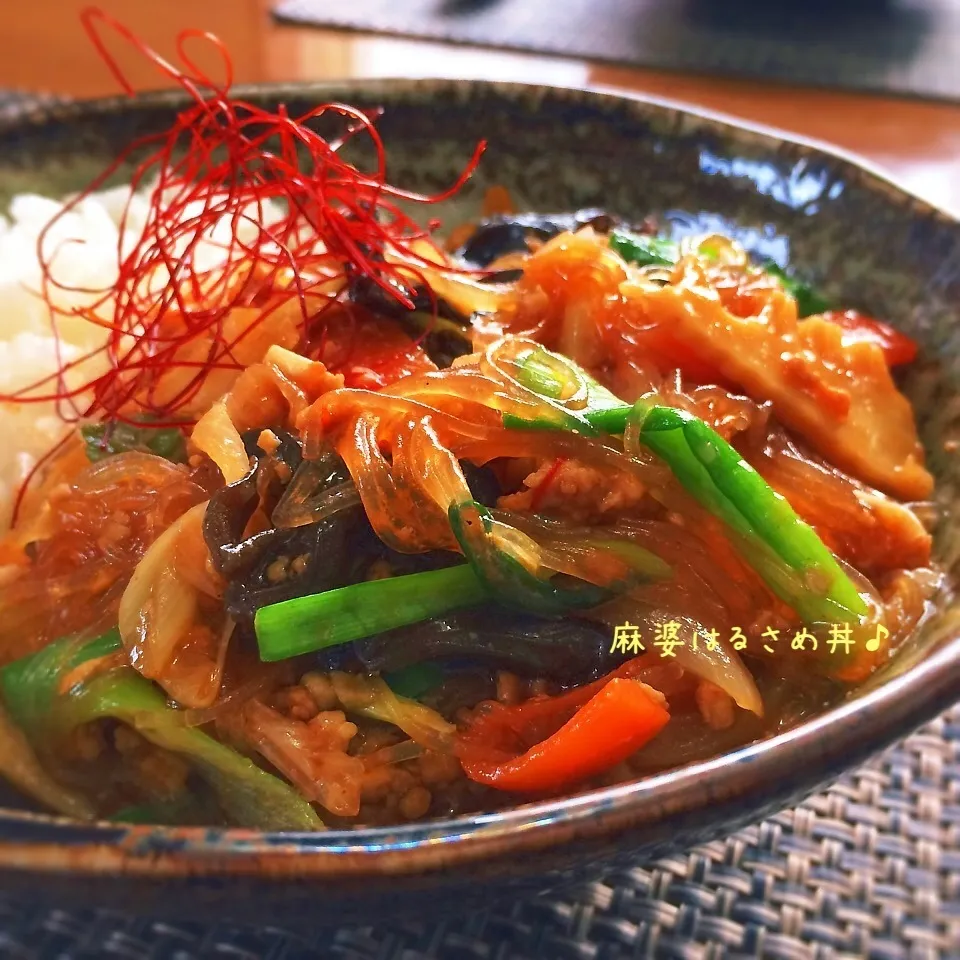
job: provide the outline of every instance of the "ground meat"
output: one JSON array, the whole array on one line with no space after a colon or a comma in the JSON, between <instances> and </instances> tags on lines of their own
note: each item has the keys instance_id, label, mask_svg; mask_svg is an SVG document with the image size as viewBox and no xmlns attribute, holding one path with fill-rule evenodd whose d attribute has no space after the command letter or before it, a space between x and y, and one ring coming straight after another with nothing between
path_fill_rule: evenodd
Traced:
<instances>
[{"instance_id":1,"label":"ground meat","mask_svg":"<svg viewBox=\"0 0 960 960\"><path fill-rule=\"evenodd\" d=\"M392 765L383 764L364 773L361 789L361 800L360 817L365 823L380 824L394 822L398 819L415 820L426 816L431 809L433 794L422 782L415 764Z\"/></svg>"},{"instance_id":2,"label":"ground meat","mask_svg":"<svg viewBox=\"0 0 960 960\"><path fill-rule=\"evenodd\" d=\"M99 723L89 723L80 725L70 732L65 739L64 748L64 756L70 760L88 764L99 758L107 747L103 725Z\"/></svg>"},{"instance_id":3,"label":"ground meat","mask_svg":"<svg viewBox=\"0 0 960 960\"><path fill-rule=\"evenodd\" d=\"M462 776L462 770L458 759L453 756L432 751L426 751L415 761L420 778L424 784L433 787L445 785L453 782Z\"/></svg>"},{"instance_id":4,"label":"ground meat","mask_svg":"<svg viewBox=\"0 0 960 960\"><path fill-rule=\"evenodd\" d=\"M323 709L332 709L336 704L335 702L322 708L316 701L309 689L304 684L281 688L271 698L270 705L278 712L292 719L303 721L312 720Z\"/></svg>"},{"instance_id":5,"label":"ground meat","mask_svg":"<svg viewBox=\"0 0 960 960\"><path fill-rule=\"evenodd\" d=\"M269 455L273 455L280 446L280 441L275 432L268 429L263 429L258 436L257 444L263 451Z\"/></svg>"},{"instance_id":6,"label":"ground meat","mask_svg":"<svg viewBox=\"0 0 960 960\"><path fill-rule=\"evenodd\" d=\"M318 710L327 710L334 709L339 703L331 681L326 675L316 672L312 672L302 676L302 683L306 688L314 701Z\"/></svg>"},{"instance_id":7,"label":"ground meat","mask_svg":"<svg viewBox=\"0 0 960 960\"><path fill-rule=\"evenodd\" d=\"M386 764L365 772L361 786L361 800L367 804L384 800L391 791L394 769Z\"/></svg>"},{"instance_id":8,"label":"ground meat","mask_svg":"<svg viewBox=\"0 0 960 960\"><path fill-rule=\"evenodd\" d=\"M149 794L167 797L173 797L183 792L189 772L189 765L180 757L166 750L156 747L137 732L125 724L119 724L113 731L114 748L122 755L126 764L137 769L137 782L146 787Z\"/></svg>"},{"instance_id":9,"label":"ground meat","mask_svg":"<svg viewBox=\"0 0 960 960\"><path fill-rule=\"evenodd\" d=\"M623 516L637 517L646 514L646 488L636 476L625 472L617 473L585 465L575 461L567 461L555 468L555 463L547 461L523 481L524 489L516 493L501 497L497 504L502 508L527 512L535 512L570 520L576 523L593 524L612 521Z\"/></svg>"},{"instance_id":10,"label":"ground meat","mask_svg":"<svg viewBox=\"0 0 960 960\"><path fill-rule=\"evenodd\" d=\"M735 721L736 706L730 695L713 683L706 681L701 681L697 686L695 697L698 708L704 721L711 729L720 730L730 727Z\"/></svg>"},{"instance_id":11,"label":"ground meat","mask_svg":"<svg viewBox=\"0 0 960 960\"><path fill-rule=\"evenodd\" d=\"M415 786L404 794L399 803L399 811L406 820L414 820L423 817L429 810L432 798L430 791L421 786Z\"/></svg>"}]
</instances>

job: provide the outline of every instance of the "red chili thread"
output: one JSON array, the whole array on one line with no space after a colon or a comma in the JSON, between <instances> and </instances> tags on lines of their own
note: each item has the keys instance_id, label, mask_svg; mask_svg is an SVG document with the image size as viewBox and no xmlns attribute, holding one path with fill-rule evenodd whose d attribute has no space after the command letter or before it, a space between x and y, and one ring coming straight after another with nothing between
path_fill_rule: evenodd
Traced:
<instances>
[{"instance_id":1,"label":"red chili thread","mask_svg":"<svg viewBox=\"0 0 960 960\"><path fill-rule=\"evenodd\" d=\"M554 482L560 470L568 458L564 457L558 457L551 466L546 474L539 484L534 488L530 503L530 511L535 512L540 505L549 489Z\"/></svg>"},{"instance_id":2,"label":"red chili thread","mask_svg":"<svg viewBox=\"0 0 960 960\"><path fill-rule=\"evenodd\" d=\"M367 277L410 310L413 306L409 277L431 263L410 248L438 225L432 218L426 231L396 205L399 200L434 205L456 194L474 172L486 143L479 143L466 167L450 188L430 197L399 189L387 183L385 147L373 121L382 111L366 113L342 103L324 103L295 118L282 106L273 112L230 95L234 71L228 51L215 35L188 29L177 36L177 54L183 69L166 61L124 26L95 6L80 13L84 30L121 88L131 96L135 92L104 43L101 27L108 26L187 92L194 101L180 112L169 130L136 140L44 227L37 241L42 276L40 293L48 305L57 358L56 372L10 394L0 394L0 402L54 402L59 416L69 424L92 418L129 422L145 414L160 426L189 426L193 419L182 412L214 369L243 369L233 353L240 342L286 302L298 301L302 339L339 295L318 291L323 284L351 273ZM58 222L104 184L127 161L145 151L131 174L131 195L121 215L117 281L107 290L85 290L66 285L53 278L52 267L60 247L50 252L46 241ZM80 316L108 330L105 345L64 363L57 323L63 316ZM206 270L194 262L197 247L215 224L229 224L222 265ZM123 251L134 196L143 194L151 175L156 182L148 195L146 227L128 252ZM376 158L372 172L364 172L339 157L340 147L357 137L367 136ZM220 55L224 78L218 82L200 70L186 48L191 41L205 41ZM224 330L225 321L233 307L270 302L252 324L231 340ZM65 313L52 304L56 289L95 296L92 305ZM107 372L67 387L67 376L97 356L107 360ZM157 397L165 375L176 368L187 372L185 384L170 398ZM344 128L334 140L326 140L310 126L322 118L341 120ZM400 268L384 260L389 246L412 262ZM242 223L250 224L255 238L243 242L237 232ZM170 278L157 290L148 285L163 270ZM274 224L263 223L266 208L277 210ZM18 508L36 467L17 497Z\"/></svg>"}]
</instances>

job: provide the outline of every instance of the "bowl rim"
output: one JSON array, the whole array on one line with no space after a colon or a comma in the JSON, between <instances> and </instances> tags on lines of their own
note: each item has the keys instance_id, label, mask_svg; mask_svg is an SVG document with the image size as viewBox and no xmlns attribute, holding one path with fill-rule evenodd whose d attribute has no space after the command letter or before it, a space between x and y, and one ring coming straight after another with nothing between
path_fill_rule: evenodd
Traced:
<instances>
[{"instance_id":1,"label":"bowl rim","mask_svg":"<svg viewBox=\"0 0 960 960\"><path fill-rule=\"evenodd\" d=\"M255 874L266 881L421 874L490 860L618 835L695 813L707 805L761 800L771 795L770 786L798 777L810 790L930 720L960 699L960 628L944 640L930 656L864 694L776 736L716 757L627 783L496 812L393 827L310 833L275 833L245 829L147 826L77 821L59 816L0 808L0 870L79 875L118 874L148 878ZM954 227L960 237L960 220L948 211L918 197L868 161L840 148L714 111L602 85L583 87L465 79L364 78L310 82L237 85L233 92L241 97L260 98L351 90L374 96L381 89L388 97L479 87L506 98L534 95L664 112L678 121L701 122L741 141L813 151L842 165L846 175L904 209ZM189 102L181 91L159 90L91 100L58 100L0 113L0 136L18 129Z\"/></svg>"}]
</instances>

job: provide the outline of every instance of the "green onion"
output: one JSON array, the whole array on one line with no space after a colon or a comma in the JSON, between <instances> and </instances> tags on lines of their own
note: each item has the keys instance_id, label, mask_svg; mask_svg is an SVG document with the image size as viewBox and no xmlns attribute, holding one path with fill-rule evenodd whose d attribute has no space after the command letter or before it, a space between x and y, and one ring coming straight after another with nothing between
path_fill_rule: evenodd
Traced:
<instances>
[{"instance_id":1,"label":"green onion","mask_svg":"<svg viewBox=\"0 0 960 960\"><path fill-rule=\"evenodd\" d=\"M544 616L561 616L575 609L587 609L598 605L614 595L614 590L576 581L571 585L537 576L524 567L517 559L496 545L493 534L500 523L493 518L487 507L474 501L467 501L463 504L451 506L448 512L453 532L466 557L492 597L500 604Z\"/></svg>"},{"instance_id":2,"label":"green onion","mask_svg":"<svg viewBox=\"0 0 960 960\"><path fill-rule=\"evenodd\" d=\"M626 261L641 266L673 266L680 258L680 249L677 243L660 237L629 233L625 231L614 230L610 235L609 246Z\"/></svg>"},{"instance_id":3,"label":"green onion","mask_svg":"<svg viewBox=\"0 0 960 960\"><path fill-rule=\"evenodd\" d=\"M383 678L389 687L396 695L416 700L442 683L444 676L443 670L438 664L431 662L425 662L408 666L399 670L383 674Z\"/></svg>"},{"instance_id":4,"label":"green onion","mask_svg":"<svg viewBox=\"0 0 960 960\"><path fill-rule=\"evenodd\" d=\"M626 261L641 266L674 266L680 258L680 246L674 241L616 230L611 233L609 242L610 248ZM799 318L821 314L831 308L831 304L818 293L813 287L789 273L773 261L765 261L759 265L762 270L779 281L783 289L795 299ZM717 252L707 244L700 247L697 254L709 260L717 260Z\"/></svg>"},{"instance_id":5,"label":"green onion","mask_svg":"<svg viewBox=\"0 0 960 960\"><path fill-rule=\"evenodd\" d=\"M93 462L124 452L137 451L151 453L174 462L186 462L186 442L183 432L178 428L165 428L151 425L146 422L139 425L116 421L106 423L90 424L81 427L81 434L85 442L88 459Z\"/></svg>"},{"instance_id":6,"label":"green onion","mask_svg":"<svg viewBox=\"0 0 960 960\"><path fill-rule=\"evenodd\" d=\"M777 278L786 292L793 296L796 302L798 316L802 318L809 316L821 314L831 309L831 304L808 284L787 273L783 268L772 262L766 262L762 266L765 272Z\"/></svg>"},{"instance_id":7,"label":"green onion","mask_svg":"<svg viewBox=\"0 0 960 960\"><path fill-rule=\"evenodd\" d=\"M324 827L313 808L290 786L255 765L250 760L196 728L185 726L178 711L171 708L159 689L128 666L117 667L61 693L59 685L73 667L121 649L119 633L115 630L85 644L69 638L54 642L36 654L20 659L0 670L0 691L18 725L29 737L49 743L50 739L61 738L80 725L106 718L123 721L156 746L183 755L212 788L224 813L237 825L251 828L283 830L318 830Z\"/></svg>"},{"instance_id":8,"label":"green onion","mask_svg":"<svg viewBox=\"0 0 960 960\"><path fill-rule=\"evenodd\" d=\"M746 559L774 592L810 624L860 618L868 613L864 599L814 530L797 516L787 500L773 490L731 445L702 421L684 411L639 401L630 407L602 388L593 390L586 408L575 412L590 429L616 435L624 432L629 421L636 421L640 427L638 440L665 462L682 486L709 512L728 525ZM558 429L548 416L527 423L525 428ZM579 377L591 382L591 377L567 359L552 354L554 359L578 370ZM532 391L538 389L535 379L521 381ZM552 400L555 391L540 395ZM540 363L540 372L553 367Z\"/></svg>"},{"instance_id":9,"label":"green onion","mask_svg":"<svg viewBox=\"0 0 960 960\"><path fill-rule=\"evenodd\" d=\"M661 406L645 407L639 402L631 415L640 418L640 442L663 459L683 487L709 511L739 535L748 547L748 563L755 558L748 545L761 541L795 575L788 580L764 576L768 585L808 623L831 622L846 618L857 619L867 613L866 605L856 588L813 529L798 517L787 500L775 491L720 435L690 413ZM769 565L754 565L763 577Z\"/></svg>"},{"instance_id":10,"label":"green onion","mask_svg":"<svg viewBox=\"0 0 960 960\"><path fill-rule=\"evenodd\" d=\"M435 617L454 609L479 603L490 598L487 590L469 563L438 570L369 581L265 606L258 610L255 617L255 627L261 660L272 662L344 644L395 628Z\"/></svg>"}]
</instances>

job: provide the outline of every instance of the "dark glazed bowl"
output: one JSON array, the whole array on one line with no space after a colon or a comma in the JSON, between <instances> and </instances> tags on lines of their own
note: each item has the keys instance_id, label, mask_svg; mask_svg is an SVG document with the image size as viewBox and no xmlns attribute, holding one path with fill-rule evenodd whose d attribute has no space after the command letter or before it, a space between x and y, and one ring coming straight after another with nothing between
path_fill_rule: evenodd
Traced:
<instances>
[{"instance_id":1,"label":"dark glazed bowl","mask_svg":"<svg viewBox=\"0 0 960 960\"><path fill-rule=\"evenodd\" d=\"M960 605L944 597L938 614L884 669L840 706L785 734L718 758L627 785L496 814L396 828L310 835L272 835L236 830L83 825L11 808L0 811L0 881L11 892L54 900L58 905L97 904L149 914L292 925L341 924L464 909L594 875L627 858L660 856L727 833L798 800L932 717L960 697ZM960 225L855 163L812 145L795 143L647 102L578 91L479 83L394 81L245 90L248 99L287 103L294 114L326 99L387 108L380 125L388 150L391 183L429 192L451 183L479 138L491 141L479 172L447 219L472 212L485 184L505 184L523 209L553 210L598 206L635 218L653 211L678 229L730 229L749 247L797 264L833 298L889 319L921 341L926 358L903 384L915 405L944 512L936 534L937 556L952 571L960 555L960 524L950 513L960 476L955 448L960 437L960 405L953 387L960 373L960 329L953 320L960 297ZM0 201L20 191L67 192L82 187L122 145L169 122L179 100L159 93L137 99L47 107L20 118L0 119Z\"/></svg>"}]
</instances>

